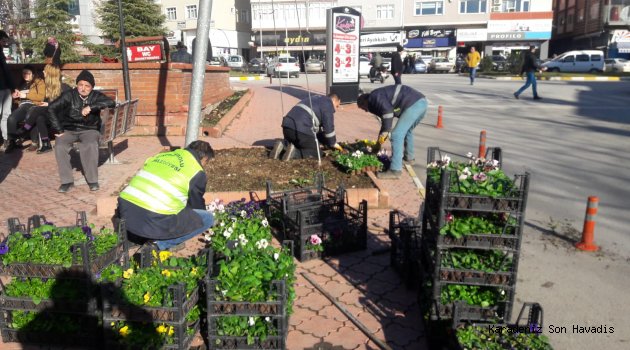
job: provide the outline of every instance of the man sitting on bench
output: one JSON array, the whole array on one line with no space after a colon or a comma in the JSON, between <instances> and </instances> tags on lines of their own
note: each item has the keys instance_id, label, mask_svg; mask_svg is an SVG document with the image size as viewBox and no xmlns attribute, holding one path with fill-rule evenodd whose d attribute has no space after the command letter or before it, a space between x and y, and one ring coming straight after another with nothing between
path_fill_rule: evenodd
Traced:
<instances>
[{"instance_id":1,"label":"man sitting on bench","mask_svg":"<svg viewBox=\"0 0 630 350\"><path fill-rule=\"evenodd\" d=\"M100 115L101 110L115 107L115 101L98 91L93 90L95 83L94 77L88 70L82 70L76 78L77 87L64 93L57 99L49 104L48 112L51 125L56 131L55 153L61 184L57 192L66 193L75 184L72 172L70 152L74 142L80 141L79 150L81 163L90 191L99 191L98 176L99 144L101 120Z\"/></svg>"}]
</instances>

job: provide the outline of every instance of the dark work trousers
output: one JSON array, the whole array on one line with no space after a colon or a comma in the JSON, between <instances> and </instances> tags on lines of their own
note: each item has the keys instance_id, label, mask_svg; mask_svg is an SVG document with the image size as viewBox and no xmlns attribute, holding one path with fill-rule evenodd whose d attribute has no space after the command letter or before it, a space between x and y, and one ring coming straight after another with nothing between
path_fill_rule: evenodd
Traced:
<instances>
[{"instance_id":1,"label":"dark work trousers","mask_svg":"<svg viewBox=\"0 0 630 350\"><path fill-rule=\"evenodd\" d=\"M298 156L296 157L302 159L309 158L318 158L318 150L317 145L314 134L307 134L299 132L291 128L283 127L283 132L284 138L295 146L298 151Z\"/></svg>"},{"instance_id":2,"label":"dark work trousers","mask_svg":"<svg viewBox=\"0 0 630 350\"><path fill-rule=\"evenodd\" d=\"M74 142L79 141L79 151L81 163L87 183L98 183L99 137L100 139L100 132L96 130L87 130L73 131L65 130L62 136L56 138L55 147L55 152L61 184L74 183L70 153Z\"/></svg>"},{"instance_id":3,"label":"dark work trousers","mask_svg":"<svg viewBox=\"0 0 630 350\"><path fill-rule=\"evenodd\" d=\"M13 140L17 139L19 135L17 135L18 123L23 122L26 118L28 112L34 105L30 103L23 103L15 110L11 114L8 119L7 125L8 135L8 140Z\"/></svg>"},{"instance_id":4,"label":"dark work trousers","mask_svg":"<svg viewBox=\"0 0 630 350\"><path fill-rule=\"evenodd\" d=\"M25 123L31 126L32 130L36 131L36 138L32 132L31 137L34 142L38 139L44 139L49 137L48 120L48 106L36 106L29 110L26 116Z\"/></svg>"},{"instance_id":5,"label":"dark work trousers","mask_svg":"<svg viewBox=\"0 0 630 350\"><path fill-rule=\"evenodd\" d=\"M401 74L395 75L397 74L392 74L395 82L395 85L400 85L401 83Z\"/></svg>"}]
</instances>

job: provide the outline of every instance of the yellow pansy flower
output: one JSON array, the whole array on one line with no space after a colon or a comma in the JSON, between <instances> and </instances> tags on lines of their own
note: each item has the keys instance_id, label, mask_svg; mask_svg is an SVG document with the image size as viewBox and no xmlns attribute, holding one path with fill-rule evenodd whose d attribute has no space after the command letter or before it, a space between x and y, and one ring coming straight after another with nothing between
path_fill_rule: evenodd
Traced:
<instances>
[{"instance_id":1,"label":"yellow pansy flower","mask_svg":"<svg viewBox=\"0 0 630 350\"><path fill-rule=\"evenodd\" d=\"M196 276L197 274L197 267L193 267L191 270L190 275L192 276Z\"/></svg>"},{"instance_id":2,"label":"yellow pansy flower","mask_svg":"<svg viewBox=\"0 0 630 350\"><path fill-rule=\"evenodd\" d=\"M150 293L148 291L143 297L144 302L145 304L148 303L151 297Z\"/></svg>"},{"instance_id":3,"label":"yellow pansy flower","mask_svg":"<svg viewBox=\"0 0 630 350\"><path fill-rule=\"evenodd\" d=\"M132 276L134 272L132 268L129 268L129 269L123 272L123 278L128 279Z\"/></svg>"},{"instance_id":4,"label":"yellow pansy flower","mask_svg":"<svg viewBox=\"0 0 630 350\"><path fill-rule=\"evenodd\" d=\"M165 270L162 271L161 274L166 277L170 277L171 276L171 272L170 271L165 269Z\"/></svg>"},{"instance_id":5,"label":"yellow pansy flower","mask_svg":"<svg viewBox=\"0 0 630 350\"><path fill-rule=\"evenodd\" d=\"M156 250L152 250L152 256L155 258L159 257L157 255L157 254Z\"/></svg>"},{"instance_id":6,"label":"yellow pansy flower","mask_svg":"<svg viewBox=\"0 0 630 350\"><path fill-rule=\"evenodd\" d=\"M174 329L171 325L170 327L169 325L168 336L172 336L174 333Z\"/></svg>"},{"instance_id":7,"label":"yellow pansy flower","mask_svg":"<svg viewBox=\"0 0 630 350\"><path fill-rule=\"evenodd\" d=\"M161 324L163 325L159 325L156 329L157 332L161 334L165 333L169 330L168 329L165 325Z\"/></svg>"},{"instance_id":8,"label":"yellow pansy flower","mask_svg":"<svg viewBox=\"0 0 630 350\"><path fill-rule=\"evenodd\" d=\"M172 253L168 251L160 251L159 256L161 262L163 262L170 257L171 257Z\"/></svg>"},{"instance_id":9,"label":"yellow pansy flower","mask_svg":"<svg viewBox=\"0 0 630 350\"><path fill-rule=\"evenodd\" d=\"M119 334L124 337L131 333L128 326L124 326L119 330Z\"/></svg>"}]
</instances>

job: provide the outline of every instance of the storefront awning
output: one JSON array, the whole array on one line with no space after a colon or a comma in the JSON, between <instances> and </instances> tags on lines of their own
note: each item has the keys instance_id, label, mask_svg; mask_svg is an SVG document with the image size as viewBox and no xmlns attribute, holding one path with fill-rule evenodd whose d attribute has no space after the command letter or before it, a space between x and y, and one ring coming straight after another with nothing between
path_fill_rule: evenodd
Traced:
<instances>
[{"instance_id":1,"label":"storefront awning","mask_svg":"<svg viewBox=\"0 0 630 350\"><path fill-rule=\"evenodd\" d=\"M281 51L302 52L302 46L277 46L279 47L273 46L264 46L262 48L257 46L257 52L272 52ZM324 45L304 45L304 51L326 51L326 46Z\"/></svg>"}]
</instances>

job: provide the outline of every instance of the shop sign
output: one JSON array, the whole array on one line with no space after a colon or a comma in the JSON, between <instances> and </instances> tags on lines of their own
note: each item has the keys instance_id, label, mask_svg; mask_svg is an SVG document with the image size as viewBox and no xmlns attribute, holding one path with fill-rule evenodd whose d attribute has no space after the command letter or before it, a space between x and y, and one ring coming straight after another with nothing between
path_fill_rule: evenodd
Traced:
<instances>
[{"instance_id":1,"label":"shop sign","mask_svg":"<svg viewBox=\"0 0 630 350\"><path fill-rule=\"evenodd\" d=\"M369 46L375 46L394 45L402 43L402 36L400 32L389 32L387 33L378 33L362 34L360 40L362 47Z\"/></svg>"},{"instance_id":2,"label":"shop sign","mask_svg":"<svg viewBox=\"0 0 630 350\"><path fill-rule=\"evenodd\" d=\"M436 39L430 38L424 38L422 42L422 47L429 48L437 47L436 46Z\"/></svg>"},{"instance_id":3,"label":"shop sign","mask_svg":"<svg viewBox=\"0 0 630 350\"><path fill-rule=\"evenodd\" d=\"M457 29L457 41L462 42L467 42L486 41L487 39L488 33L487 29L483 28L470 28L466 29Z\"/></svg>"},{"instance_id":4,"label":"shop sign","mask_svg":"<svg viewBox=\"0 0 630 350\"><path fill-rule=\"evenodd\" d=\"M492 20L488 21L488 40L503 40L507 39L512 40L528 40L532 39L545 40L551 39L552 19L519 19L515 20ZM519 34L511 36L507 35L508 33Z\"/></svg>"},{"instance_id":5,"label":"shop sign","mask_svg":"<svg viewBox=\"0 0 630 350\"><path fill-rule=\"evenodd\" d=\"M127 49L128 62L135 62L155 60L162 60L161 45L154 45L129 46Z\"/></svg>"},{"instance_id":6,"label":"shop sign","mask_svg":"<svg viewBox=\"0 0 630 350\"><path fill-rule=\"evenodd\" d=\"M454 29L423 29L418 29L407 31L407 38L412 39L417 37L428 38L443 38L450 37L454 35L455 31Z\"/></svg>"}]
</instances>

